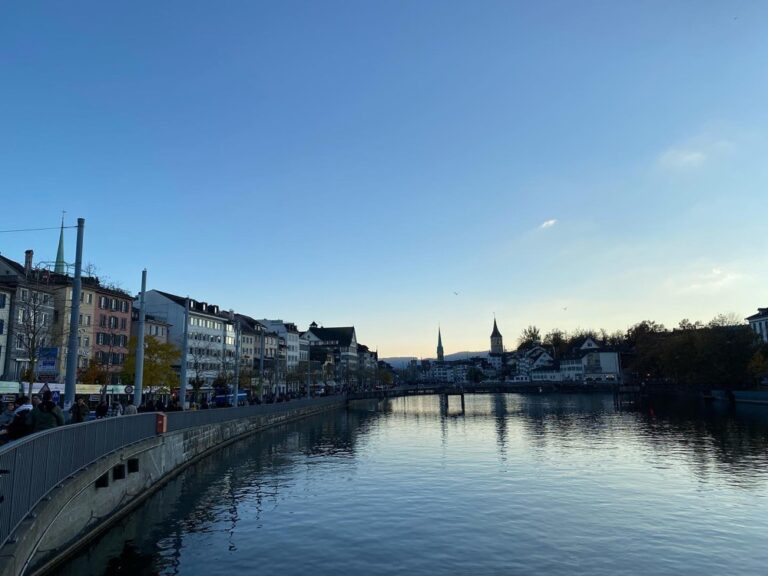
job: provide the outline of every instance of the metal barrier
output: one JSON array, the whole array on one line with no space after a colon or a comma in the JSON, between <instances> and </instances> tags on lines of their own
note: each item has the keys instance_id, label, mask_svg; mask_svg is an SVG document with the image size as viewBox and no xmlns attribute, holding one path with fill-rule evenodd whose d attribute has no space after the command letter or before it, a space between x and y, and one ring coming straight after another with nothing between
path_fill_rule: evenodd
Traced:
<instances>
[{"instance_id":1,"label":"metal barrier","mask_svg":"<svg viewBox=\"0 0 768 576\"><path fill-rule=\"evenodd\" d=\"M64 426L33 434L0 447L0 547L4 546L20 524L50 491L80 470L103 457L130 444L157 436L157 414L153 412L97 420L89 422ZM299 409L312 405L321 406L337 403L344 397L331 396L319 398L295 400L285 403L167 413L167 432L238 419Z\"/></svg>"},{"instance_id":2,"label":"metal barrier","mask_svg":"<svg viewBox=\"0 0 768 576\"><path fill-rule=\"evenodd\" d=\"M220 408L167 413L167 432L171 432L185 429L232 420L282 412L312 406L319 406L330 405L338 402L344 397L340 396L330 396L309 399L305 398L284 403L266 404L228 408Z\"/></svg>"},{"instance_id":3,"label":"metal barrier","mask_svg":"<svg viewBox=\"0 0 768 576\"><path fill-rule=\"evenodd\" d=\"M118 449L156 435L156 415L152 413L104 419L55 428L28 436L0 447L0 546L3 546L19 525L51 490L79 470Z\"/></svg>"}]
</instances>

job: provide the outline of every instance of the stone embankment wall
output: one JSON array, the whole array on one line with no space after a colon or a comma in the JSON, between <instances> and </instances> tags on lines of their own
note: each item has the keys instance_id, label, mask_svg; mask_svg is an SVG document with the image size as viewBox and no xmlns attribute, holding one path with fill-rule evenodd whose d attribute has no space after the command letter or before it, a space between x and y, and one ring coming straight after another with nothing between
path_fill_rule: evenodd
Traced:
<instances>
[{"instance_id":1,"label":"stone embankment wall","mask_svg":"<svg viewBox=\"0 0 768 576\"><path fill-rule=\"evenodd\" d=\"M133 509L162 485L189 465L227 444L248 435L270 427L345 406L345 398L325 399L308 406L292 408L289 402L283 411L201 426L164 434L122 448L77 473L55 489L45 500L41 502L19 530L16 542L3 548L0 560L0 576L17 576L23 574L43 574Z\"/></svg>"}]
</instances>

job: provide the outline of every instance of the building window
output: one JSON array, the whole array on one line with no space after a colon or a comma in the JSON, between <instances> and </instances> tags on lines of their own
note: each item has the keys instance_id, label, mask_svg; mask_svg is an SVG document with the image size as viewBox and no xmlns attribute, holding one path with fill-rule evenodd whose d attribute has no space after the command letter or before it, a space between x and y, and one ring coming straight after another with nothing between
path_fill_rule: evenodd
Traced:
<instances>
[{"instance_id":1,"label":"building window","mask_svg":"<svg viewBox=\"0 0 768 576\"><path fill-rule=\"evenodd\" d=\"M108 300L106 297L102 296L100 297L99 298L99 308L104 309L108 308Z\"/></svg>"},{"instance_id":2,"label":"building window","mask_svg":"<svg viewBox=\"0 0 768 576\"><path fill-rule=\"evenodd\" d=\"M127 329L127 319L125 318L121 318L120 321L120 329L125 330Z\"/></svg>"},{"instance_id":3,"label":"building window","mask_svg":"<svg viewBox=\"0 0 768 576\"><path fill-rule=\"evenodd\" d=\"M0 319L0 334L1 336L4 332L4 320Z\"/></svg>"},{"instance_id":4,"label":"building window","mask_svg":"<svg viewBox=\"0 0 768 576\"><path fill-rule=\"evenodd\" d=\"M5 308L6 302L6 294L0 294L0 309L1 309Z\"/></svg>"}]
</instances>

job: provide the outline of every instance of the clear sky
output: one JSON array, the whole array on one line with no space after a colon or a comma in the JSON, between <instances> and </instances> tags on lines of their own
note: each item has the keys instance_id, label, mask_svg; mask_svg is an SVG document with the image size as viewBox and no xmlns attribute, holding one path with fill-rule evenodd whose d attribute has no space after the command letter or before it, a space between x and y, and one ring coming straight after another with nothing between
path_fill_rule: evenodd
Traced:
<instances>
[{"instance_id":1,"label":"clear sky","mask_svg":"<svg viewBox=\"0 0 768 576\"><path fill-rule=\"evenodd\" d=\"M494 312L509 348L525 326L622 329L647 317L673 326L682 318L707 320L721 311L747 316L768 302L768 2L682 1L405 1L43 2L10 0L0 6L0 229L57 225L63 208L69 225L79 216L86 218L85 260L126 289L138 291L141 268L149 268L149 285L257 316L357 327L358 338L384 355L433 355L440 323L446 352L487 349ZM37 261L54 259L58 233L0 234L0 253L21 260L25 248L34 247ZM67 257L74 260L74 233L67 231Z\"/></svg>"}]
</instances>

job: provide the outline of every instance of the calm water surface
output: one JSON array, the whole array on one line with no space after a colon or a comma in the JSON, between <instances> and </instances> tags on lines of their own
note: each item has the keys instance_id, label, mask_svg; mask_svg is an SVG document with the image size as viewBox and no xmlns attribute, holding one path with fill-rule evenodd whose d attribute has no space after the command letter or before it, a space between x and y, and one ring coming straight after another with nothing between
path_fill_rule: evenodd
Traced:
<instances>
[{"instance_id":1,"label":"calm water surface","mask_svg":"<svg viewBox=\"0 0 768 576\"><path fill-rule=\"evenodd\" d=\"M216 576L254 574L307 575L546 574L550 575L683 574L768 574L768 408L647 407L636 411L618 411L609 395L467 395L463 414L458 396L447 404L436 397L406 398L319 416L248 438L191 467L58 572L67 575L103 574Z\"/></svg>"}]
</instances>

